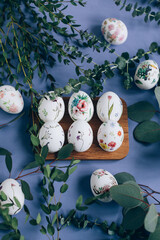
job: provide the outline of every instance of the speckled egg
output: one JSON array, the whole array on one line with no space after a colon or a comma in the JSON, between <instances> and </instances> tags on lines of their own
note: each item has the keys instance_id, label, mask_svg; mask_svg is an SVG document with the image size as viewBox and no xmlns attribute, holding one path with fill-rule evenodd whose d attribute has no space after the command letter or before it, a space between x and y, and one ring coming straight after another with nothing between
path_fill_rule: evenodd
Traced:
<instances>
[{"instance_id":1,"label":"speckled egg","mask_svg":"<svg viewBox=\"0 0 160 240\"><path fill-rule=\"evenodd\" d=\"M63 99L61 97L57 97L53 100L50 99L51 96L52 98L52 93L54 93L53 91L49 91L47 96L46 94L40 101L38 109L38 113L41 120L45 122L52 121L58 122L63 118L65 110L65 107Z\"/></svg>"},{"instance_id":2,"label":"speckled egg","mask_svg":"<svg viewBox=\"0 0 160 240\"><path fill-rule=\"evenodd\" d=\"M148 60L141 62L138 66L134 77L134 81L138 88L145 90L148 90L154 87L157 83L159 79L159 69L158 65L155 61L151 60Z\"/></svg>"},{"instance_id":3,"label":"speckled egg","mask_svg":"<svg viewBox=\"0 0 160 240\"><path fill-rule=\"evenodd\" d=\"M102 195L108 191L109 191L110 188L115 185L119 185L118 184L115 178L112 174L107 171L103 169L98 169L94 171L91 176L90 183L91 190L93 194L93 195L97 197L97 196ZM109 202L113 199L108 195L103 198L99 198L100 201L105 202Z\"/></svg>"},{"instance_id":4,"label":"speckled egg","mask_svg":"<svg viewBox=\"0 0 160 240\"><path fill-rule=\"evenodd\" d=\"M48 122L46 122L41 128L39 132L39 138L41 147L42 147L48 144L48 150L51 154L52 153L59 151L62 147L64 143L65 138L64 131L60 124L56 122L52 121Z\"/></svg>"},{"instance_id":5,"label":"speckled egg","mask_svg":"<svg viewBox=\"0 0 160 240\"><path fill-rule=\"evenodd\" d=\"M118 45L123 44L126 40L128 36L128 31L126 26L122 21L115 18L108 18L103 21L101 28L102 33L106 41L114 45Z\"/></svg>"},{"instance_id":6,"label":"speckled egg","mask_svg":"<svg viewBox=\"0 0 160 240\"><path fill-rule=\"evenodd\" d=\"M103 150L108 152L112 152L118 149L122 144L124 137L124 133L123 129L119 123L115 121L109 120L106 122L101 124L101 125L98 130L97 137L98 142L100 146Z\"/></svg>"},{"instance_id":7,"label":"speckled egg","mask_svg":"<svg viewBox=\"0 0 160 240\"><path fill-rule=\"evenodd\" d=\"M90 121L93 115L94 111L94 109L92 101L88 94L82 91L80 91L77 93L72 94L72 95L69 100L68 106L68 110L69 114L73 121L80 120Z\"/></svg>"},{"instance_id":8,"label":"speckled egg","mask_svg":"<svg viewBox=\"0 0 160 240\"><path fill-rule=\"evenodd\" d=\"M102 122L106 122L106 121L111 119L115 121L118 121L120 119L123 112L123 105L121 100L118 96L118 95L113 92L109 91L109 92L104 93L99 99L97 103L97 114L99 118Z\"/></svg>"},{"instance_id":9,"label":"speckled egg","mask_svg":"<svg viewBox=\"0 0 160 240\"><path fill-rule=\"evenodd\" d=\"M5 86L0 87L0 105L1 109L5 111L6 112L13 114L17 114L21 112L22 111L24 107L24 102L21 93L13 87L8 85L3 85Z\"/></svg>"},{"instance_id":10,"label":"speckled egg","mask_svg":"<svg viewBox=\"0 0 160 240\"><path fill-rule=\"evenodd\" d=\"M74 150L78 152L82 152L86 151L91 147L93 140L93 132L91 127L86 121L80 120L76 120L78 121L73 122L68 131L68 142L73 144L74 146Z\"/></svg>"},{"instance_id":11,"label":"speckled egg","mask_svg":"<svg viewBox=\"0 0 160 240\"><path fill-rule=\"evenodd\" d=\"M8 207L9 211L9 215L13 215L18 213L19 212L20 212L24 205L24 199L25 201L24 195L22 191L21 186L16 180L9 178L2 182L0 186L0 191L4 192L7 198L8 199L4 201L0 200L0 204L1 204L3 208L5 204L12 204L12 206ZM20 204L20 206L17 206L16 202L16 198Z\"/></svg>"}]
</instances>

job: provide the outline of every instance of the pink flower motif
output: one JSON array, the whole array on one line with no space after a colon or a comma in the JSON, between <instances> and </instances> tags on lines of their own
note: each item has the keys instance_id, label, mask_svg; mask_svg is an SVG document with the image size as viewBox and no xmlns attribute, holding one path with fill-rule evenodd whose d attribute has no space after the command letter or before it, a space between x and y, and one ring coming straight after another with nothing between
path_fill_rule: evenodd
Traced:
<instances>
[{"instance_id":1,"label":"pink flower motif","mask_svg":"<svg viewBox=\"0 0 160 240\"><path fill-rule=\"evenodd\" d=\"M104 193L108 191L109 191L110 187L109 185L105 185L102 190L102 193Z\"/></svg>"},{"instance_id":2,"label":"pink flower motif","mask_svg":"<svg viewBox=\"0 0 160 240\"><path fill-rule=\"evenodd\" d=\"M16 184L11 184L11 187L14 187L15 185Z\"/></svg>"},{"instance_id":3,"label":"pink flower motif","mask_svg":"<svg viewBox=\"0 0 160 240\"><path fill-rule=\"evenodd\" d=\"M18 108L14 103L10 106L9 111L13 113L17 113L18 112Z\"/></svg>"},{"instance_id":4,"label":"pink flower motif","mask_svg":"<svg viewBox=\"0 0 160 240\"><path fill-rule=\"evenodd\" d=\"M117 37L115 33L113 34L112 34L110 38L113 40L117 38L115 37Z\"/></svg>"},{"instance_id":5,"label":"pink flower motif","mask_svg":"<svg viewBox=\"0 0 160 240\"><path fill-rule=\"evenodd\" d=\"M0 93L0 98L1 100L4 96L4 92L2 90Z\"/></svg>"},{"instance_id":6,"label":"pink flower motif","mask_svg":"<svg viewBox=\"0 0 160 240\"><path fill-rule=\"evenodd\" d=\"M11 93L11 96L14 97L16 95L13 93Z\"/></svg>"},{"instance_id":7,"label":"pink flower motif","mask_svg":"<svg viewBox=\"0 0 160 240\"><path fill-rule=\"evenodd\" d=\"M118 27L114 33L117 37L118 36L120 32L120 29Z\"/></svg>"},{"instance_id":8,"label":"pink flower motif","mask_svg":"<svg viewBox=\"0 0 160 240\"><path fill-rule=\"evenodd\" d=\"M108 96L108 99L111 100L112 96Z\"/></svg>"},{"instance_id":9,"label":"pink flower motif","mask_svg":"<svg viewBox=\"0 0 160 240\"><path fill-rule=\"evenodd\" d=\"M110 24L108 27L109 32L110 31L114 30L114 24Z\"/></svg>"},{"instance_id":10,"label":"pink flower motif","mask_svg":"<svg viewBox=\"0 0 160 240\"><path fill-rule=\"evenodd\" d=\"M84 112L88 110L88 105L86 101L84 100L80 100L77 106L78 109L82 112Z\"/></svg>"},{"instance_id":11,"label":"pink flower motif","mask_svg":"<svg viewBox=\"0 0 160 240\"><path fill-rule=\"evenodd\" d=\"M116 146L116 142L111 141L108 145L109 146L112 148L114 148Z\"/></svg>"},{"instance_id":12,"label":"pink flower motif","mask_svg":"<svg viewBox=\"0 0 160 240\"><path fill-rule=\"evenodd\" d=\"M120 38L119 36L119 41L123 41L124 40L124 36L123 34Z\"/></svg>"}]
</instances>

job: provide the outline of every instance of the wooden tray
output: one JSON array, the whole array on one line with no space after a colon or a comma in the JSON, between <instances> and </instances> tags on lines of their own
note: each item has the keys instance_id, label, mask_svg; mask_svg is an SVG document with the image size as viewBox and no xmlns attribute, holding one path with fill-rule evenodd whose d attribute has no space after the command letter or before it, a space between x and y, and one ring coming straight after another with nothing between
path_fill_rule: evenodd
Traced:
<instances>
[{"instance_id":1,"label":"wooden tray","mask_svg":"<svg viewBox=\"0 0 160 240\"><path fill-rule=\"evenodd\" d=\"M126 102L122 99L121 99L123 103L123 113L121 118L119 122L123 128L124 132L124 140L120 148L114 152L107 152L101 149L97 141L97 132L99 127L102 123L97 116L96 111L96 105L99 98L96 98L93 102L95 109L93 118L89 122L93 130L93 132L94 138L93 143L89 150L85 152L81 152L79 153L75 151L72 152L71 156L66 159L71 159L74 157L75 159L86 160L115 160L122 159L127 156L129 149L129 145L128 126L128 118L127 107ZM65 134L65 139L66 139L65 143L67 143L67 132L70 126L73 122L68 113L68 102L69 98L65 97L67 98L63 98L65 103L66 110L63 119L59 122L62 127L63 127ZM52 153L49 153L46 159L47 160L53 160L56 158L56 154Z\"/></svg>"}]
</instances>

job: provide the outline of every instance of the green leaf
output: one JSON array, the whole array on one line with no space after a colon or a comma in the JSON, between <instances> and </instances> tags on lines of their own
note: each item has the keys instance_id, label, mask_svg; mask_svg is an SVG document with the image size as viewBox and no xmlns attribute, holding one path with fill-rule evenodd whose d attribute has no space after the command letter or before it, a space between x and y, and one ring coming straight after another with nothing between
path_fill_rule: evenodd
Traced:
<instances>
[{"instance_id":1,"label":"green leaf","mask_svg":"<svg viewBox=\"0 0 160 240\"><path fill-rule=\"evenodd\" d=\"M44 165L45 163L45 159L41 156L39 154L35 154L35 161L36 161L38 165Z\"/></svg>"},{"instance_id":2,"label":"green leaf","mask_svg":"<svg viewBox=\"0 0 160 240\"><path fill-rule=\"evenodd\" d=\"M36 219L37 224L40 224L41 220L41 216L39 212Z\"/></svg>"},{"instance_id":3,"label":"green leaf","mask_svg":"<svg viewBox=\"0 0 160 240\"><path fill-rule=\"evenodd\" d=\"M36 220L35 219L31 219L29 222L31 225L36 226L37 224Z\"/></svg>"},{"instance_id":4,"label":"green leaf","mask_svg":"<svg viewBox=\"0 0 160 240\"><path fill-rule=\"evenodd\" d=\"M110 116L113 110L114 103L113 103L110 108L108 112L108 117L110 120Z\"/></svg>"},{"instance_id":5,"label":"green leaf","mask_svg":"<svg viewBox=\"0 0 160 240\"><path fill-rule=\"evenodd\" d=\"M159 240L160 238L160 217L158 217L158 222L157 223L156 230L152 233L150 234L148 240Z\"/></svg>"},{"instance_id":6,"label":"green leaf","mask_svg":"<svg viewBox=\"0 0 160 240\"><path fill-rule=\"evenodd\" d=\"M2 191L0 191L0 199L1 197L2 201L6 201L7 199L7 195Z\"/></svg>"},{"instance_id":7,"label":"green leaf","mask_svg":"<svg viewBox=\"0 0 160 240\"><path fill-rule=\"evenodd\" d=\"M145 229L149 232L154 232L156 228L158 220L158 214L156 210L156 208L154 204L151 204L145 218L144 225Z\"/></svg>"},{"instance_id":8,"label":"green leaf","mask_svg":"<svg viewBox=\"0 0 160 240\"><path fill-rule=\"evenodd\" d=\"M30 187L29 187L28 183L23 180L21 180L22 190L25 196L25 199L29 200L33 200L33 197L30 191Z\"/></svg>"},{"instance_id":9,"label":"green leaf","mask_svg":"<svg viewBox=\"0 0 160 240\"><path fill-rule=\"evenodd\" d=\"M47 232L44 226L41 226L40 232L45 235Z\"/></svg>"},{"instance_id":10,"label":"green leaf","mask_svg":"<svg viewBox=\"0 0 160 240\"><path fill-rule=\"evenodd\" d=\"M62 204L63 203L59 202L55 205L53 204L50 205L50 209L54 211L57 211L61 208Z\"/></svg>"},{"instance_id":11,"label":"green leaf","mask_svg":"<svg viewBox=\"0 0 160 240\"><path fill-rule=\"evenodd\" d=\"M74 158L73 158L70 164L70 166L72 166L77 164L82 161L80 160L74 160Z\"/></svg>"},{"instance_id":12,"label":"green leaf","mask_svg":"<svg viewBox=\"0 0 160 240\"><path fill-rule=\"evenodd\" d=\"M160 107L160 87L158 86L157 86L154 91L155 95L159 105L159 109Z\"/></svg>"},{"instance_id":13,"label":"green leaf","mask_svg":"<svg viewBox=\"0 0 160 240\"><path fill-rule=\"evenodd\" d=\"M12 155L12 153L11 153L7 150L3 148L0 148L0 155Z\"/></svg>"},{"instance_id":14,"label":"green leaf","mask_svg":"<svg viewBox=\"0 0 160 240\"><path fill-rule=\"evenodd\" d=\"M135 83L140 84L142 85L143 83L139 80L135 80Z\"/></svg>"},{"instance_id":15,"label":"green leaf","mask_svg":"<svg viewBox=\"0 0 160 240\"><path fill-rule=\"evenodd\" d=\"M11 229L11 226L4 222L3 222L1 223L0 224L0 230L7 230Z\"/></svg>"},{"instance_id":16,"label":"green leaf","mask_svg":"<svg viewBox=\"0 0 160 240\"><path fill-rule=\"evenodd\" d=\"M139 189L135 186L131 184L122 184L124 185L119 185L111 187L110 190L110 194L111 198L115 201L120 205L123 207L125 207L132 208L137 206L140 205L143 199L143 197Z\"/></svg>"},{"instance_id":17,"label":"green leaf","mask_svg":"<svg viewBox=\"0 0 160 240\"><path fill-rule=\"evenodd\" d=\"M76 209L82 211L86 210L89 208L86 206L82 206L83 199L82 195L80 195L77 200L76 203Z\"/></svg>"},{"instance_id":18,"label":"green leaf","mask_svg":"<svg viewBox=\"0 0 160 240\"><path fill-rule=\"evenodd\" d=\"M67 184L63 184L60 189L61 194L62 193L65 193L67 191L68 187L68 185Z\"/></svg>"},{"instance_id":19,"label":"green leaf","mask_svg":"<svg viewBox=\"0 0 160 240\"><path fill-rule=\"evenodd\" d=\"M63 159L68 158L73 150L73 144L70 144L70 143L62 147L60 151L59 150L57 158L59 159Z\"/></svg>"},{"instance_id":20,"label":"green leaf","mask_svg":"<svg viewBox=\"0 0 160 240\"><path fill-rule=\"evenodd\" d=\"M46 145L42 147L41 151L41 155L45 160L48 154L48 146Z\"/></svg>"},{"instance_id":21,"label":"green leaf","mask_svg":"<svg viewBox=\"0 0 160 240\"><path fill-rule=\"evenodd\" d=\"M119 184L123 184L124 182L131 181L135 181L136 182L135 178L130 174L126 172L120 172L122 173L118 173L113 176L116 178L116 179L118 183Z\"/></svg>"},{"instance_id":22,"label":"green leaf","mask_svg":"<svg viewBox=\"0 0 160 240\"><path fill-rule=\"evenodd\" d=\"M5 158L5 162L8 170L9 172L10 173L12 169L12 158L10 154L7 154Z\"/></svg>"},{"instance_id":23,"label":"green leaf","mask_svg":"<svg viewBox=\"0 0 160 240\"><path fill-rule=\"evenodd\" d=\"M158 44L156 42L152 42L149 48L150 51L152 52L156 52L158 48Z\"/></svg>"},{"instance_id":24,"label":"green leaf","mask_svg":"<svg viewBox=\"0 0 160 240\"><path fill-rule=\"evenodd\" d=\"M40 204L41 208L45 213L49 215L51 212L51 211L48 207L43 204Z\"/></svg>"},{"instance_id":25,"label":"green leaf","mask_svg":"<svg viewBox=\"0 0 160 240\"><path fill-rule=\"evenodd\" d=\"M30 162L29 165L28 163L24 169L25 170L35 168L39 166L39 165L36 161L32 161L34 162Z\"/></svg>"},{"instance_id":26,"label":"green leaf","mask_svg":"<svg viewBox=\"0 0 160 240\"><path fill-rule=\"evenodd\" d=\"M151 119L154 115L156 111L156 110L152 104L146 101L140 101L142 102L138 102L128 107L128 117L134 121L139 122L145 121Z\"/></svg>"},{"instance_id":27,"label":"green leaf","mask_svg":"<svg viewBox=\"0 0 160 240\"><path fill-rule=\"evenodd\" d=\"M51 169L50 170L50 166L51 165L47 164L44 169L44 174L48 179L50 177Z\"/></svg>"},{"instance_id":28,"label":"green leaf","mask_svg":"<svg viewBox=\"0 0 160 240\"><path fill-rule=\"evenodd\" d=\"M16 229L17 229L18 225L18 221L17 218L13 217L15 218L12 218L12 223L11 223L13 228Z\"/></svg>"},{"instance_id":29,"label":"green leaf","mask_svg":"<svg viewBox=\"0 0 160 240\"><path fill-rule=\"evenodd\" d=\"M50 235L53 236L55 231L53 226L50 224L47 225L47 230Z\"/></svg>"},{"instance_id":30,"label":"green leaf","mask_svg":"<svg viewBox=\"0 0 160 240\"><path fill-rule=\"evenodd\" d=\"M71 175L77 168L77 166L73 166L75 167L69 168L69 175Z\"/></svg>"},{"instance_id":31,"label":"green leaf","mask_svg":"<svg viewBox=\"0 0 160 240\"><path fill-rule=\"evenodd\" d=\"M19 201L15 196L14 199L14 200L18 208L21 208L21 205Z\"/></svg>"},{"instance_id":32,"label":"green leaf","mask_svg":"<svg viewBox=\"0 0 160 240\"><path fill-rule=\"evenodd\" d=\"M35 146L39 146L39 142L40 144L39 139L37 136L36 136L32 134L31 135L31 141L34 147Z\"/></svg>"},{"instance_id":33,"label":"green leaf","mask_svg":"<svg viewBox=\"0 0 160 240\"><path fill-rule=\"evenodd\" d=\"M135 230L141 227L142 225L143 227L144 219L146 214L144 210L140 207L137 207L133 208L127 211L126 215L124 215L122 224L125 229L128 230Z\"/></svg>"},{"instance_id":34,"label":"green leaf","mask_svg":"<svg viewBox=\"0 0 160 240\"><path fill-rule=\"evenodd\" d=\"M119 69L122 70L126 67L126 59L123 57L118 57L115 62L118 66Z\"/></svg>"},{"instance_id":35,"label":"green leaf","mask_svg":"<svg viewBox=\"0 0 160 240\"><path fill-rule=\"evenodd\" d=\"M153 121L147 121L140 123L134 130L134 136L137 141L143 142L152 143L160 141L160 125L157 123Z\"/></svg>"},{"instance_id":36,"label":"green leaf","mask_svg":"<svg viewBox=\"0 0 160 240\"><path fill-rule=\"evenodd\" d=\"M55 177L55 181L59 182L63 182L64 181L65 183L66 179L66 175L62 170L56 169L55 172L56 176ZM51 175L52 177L54 176L52 175Z\"/></svg>"}]
</instances>

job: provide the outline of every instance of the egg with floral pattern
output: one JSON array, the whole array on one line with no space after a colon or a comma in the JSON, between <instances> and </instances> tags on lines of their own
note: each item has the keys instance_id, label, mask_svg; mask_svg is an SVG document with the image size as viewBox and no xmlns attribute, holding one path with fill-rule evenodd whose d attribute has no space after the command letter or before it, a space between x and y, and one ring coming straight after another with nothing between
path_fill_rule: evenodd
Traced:
<instances>
[{"instance_id":1,"label":"egg with floral pattern","mask_svg":"<svg viewBox=\"0 0 160 240\"><path fill-rule=\"evenodd\" d=\"M86 121L82 120L78 120L74 122L73 122L68 131L68 142L73 144L74 146L74 150L78 152L82 152L86 151L91 147L93 140L93 132L91 127Z\"/></svg>"},{"instance_id":2,"label":"egg with floral pattern","mask_svg":"<svg viewBox=\"0 0 160 240\"><path fill-rule=\"evenodd\" d=\"M126 40L128 36L128 31L126 26L122 21L115 18L108 18L103 21L101 28L102 33L106 41L114 45L118 45L123 44Z\"/></svg>"},{"instance_id":3,"label":"egg with floral pattern","mask_svg":"<svg viewBox=\"0 0 160 240\"><path fill-rule=\"evenodd\" d=\"M147 60L142 62L138 65L134 78L134 81L137 87L144 90L148 90L154 87L157 83L159 79L159 69L158 65L155 61L151 60Z\"/></svg>"},{"instance_id":4,"label":"egg with floral pattern","mask_svg":"<svg viewBox=\"0 0 160 240\"><path fill-rule=\"evenodd\" d=\"M99 99L97 103L97 114L99 118L102 122L105 122L110 119L115 121L119 121L123 112L123 105L121 100L117 94L113 92L109 91L109 92L104 93Z\"/></svg>"},{"instance_id":5,"label":"egg with floral pattern","mask_svg":"<svg viewBox=\"0 0 160 240\"><path fill-rule=\"evenodd\" d=\"M63 118L65 110L65 107L63 99L60 97L53 98L54 92L55 91L51 91L41 99L39 105L38 109L38 113L40 118L43 122L53 121L58 122Z\"/></svg>"},{"instance_id":6,"label":"egg with floral pattern","mask_svg":"<svg viewBox=\"0 0 160 240\"><path fill-rule=\"evenodd\" d=\"M93 115L94 111L94 109L92 101L88 94L83 91L80 91L77 93L72 94L72 95L69 100L68 106L68 110L69 114L73 121L80 120L90 121Z\"/></svg>"},{"instance_id":7,"label":"egg with floral pattern","mask_svg":"<svg viewBox=\"0 0 160 240\"><path fill-rule=\"evenodd\" d=\"M1 109L5 111L6 112L13 114L17 114L21 112L22 111L24 107L24 102L21 93L13 87L8 85L5 85L0 87L0 105Z\"/></svg>"},{"instance_id":8,"label":"egg with floral pattern","mask_svg":"<svg viewBox=\"0 0 160 240\"><path fill-rule=\"evenodd\" d=\"M90 184L91 190L93 194L93 195L97 197L97 196L102 195L106 193L106 196L105 196L101 198L97 198L101 201L104 202L108 202L112 201L112 199L109 194L109 189L113 186L118 185L118 184L114 176L109 172L103 169L96 169L92 174L90 180Z\"/></svg>"},{"instance_id":9,"label":"egg with floral pattern","mask_svg":"<svg viewBox=\"0 0 160 240\"><path fill-rule=\"evenodd\" d=\"M44 123L39 131L39 138L41 147L48 145L48 150L51 154L52 153L59 151L62 147L64 143L65 137L64 131L60 124L56 122L52 121Z\"/></svg>"},{"instance_id":10,"label":"egg with floral pattern","mask_svg":"<svg viewBox=\"0 0 160 240\"><path fill-rule=\"evenodd\" d=\"M99 145L103 150L108 152L112 152L116 150L122 145L124 137L124 133L123 129L119 123L115 121L111 120L109 120L104 123L102 123L98 130L97 134L97 138Z\"/></svg>"},{"instance_id":11,"label":"egg with floral pattern","mask_svg":"<svg viewBox=\"0 0 160 240\"><path fill-rule=\"evenodd\" d=\"M21 185L15 180L10 178L7 179L1 183L0 187L0 191L2 195L2 191L6 199L3 200L5 201L0 200L0 203L3 209L4 208L6 207L3 205L9 204L10 204L10 206L8 205L9 215L13 215L18 213L19 212L20 212L24 205L24 201L25 201L24 195L22 191Z\"/></svg>"}]
</instances>

